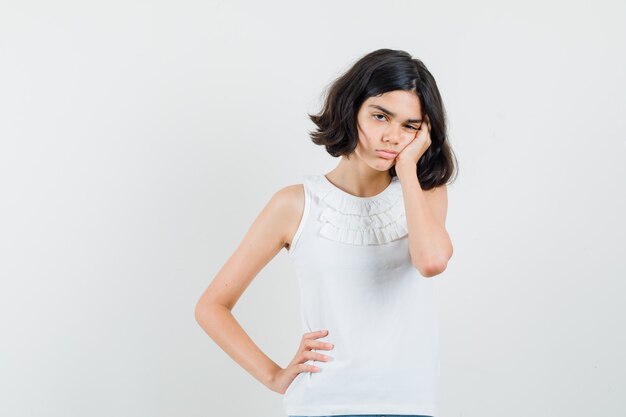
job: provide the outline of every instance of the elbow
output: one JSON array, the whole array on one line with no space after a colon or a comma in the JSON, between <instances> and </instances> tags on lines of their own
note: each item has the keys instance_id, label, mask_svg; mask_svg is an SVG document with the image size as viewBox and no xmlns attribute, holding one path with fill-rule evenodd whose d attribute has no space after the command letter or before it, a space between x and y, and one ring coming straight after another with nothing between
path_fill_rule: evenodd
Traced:
<instances>
[{"instance_id":1,"label":"elbow","mask_svg":"<svg viewBox=\"0 0 626 417\"><path fill-rule=\"evenodd\" d=\"M209 337L213 338L213 334L214 320L215 319L214 312L210 305L205 302L198 302L195 307L194 313L195 321L199 326Z\"/></svg>"},{"instance_id":2,"label":"elbow","mask_svg":"<svg viewBox=\"0 0 626 417\"><path fill-rule=\"evenodd\" d=\"M203 325L208 322L212 315L212 311L213 309L211 305L205 301L200 300L196 305L194 312L194 316L197 323L204 327Z\"/></svg>"},{"instance_id":3,"label":"elbow","mask_svg":"<svg viewBox=\"0 0 626 417\"><path fill-rule=\"evenodd\" d=\"M424 264L418 263L414 263L414 266L420 274L424 277L428 278L433 277L440 274L446 270L447 266L447 261L432 261Z\"/></svg>"},{"instance_id":4,"label":"elbow","mask_svg":"<svg viewBox=\"0 0 626 417\"><path fill-rule=\"evenodd\" d=\"M194 315L195 319L198 324L202 324L201 323L204 317L206 317L206 311L207 311L206 307L202 302L198 302L195 307L194 311Z\"/></svg>"},{"instance_id":5,"label":"elbow","mask_svg":"<svg viewBox=\"0 0 626 417\"><path fill-rule=\"evenodd\" d=\"M230 311L230 308L222 305L215 302L204 300L200 300L196 305L194 311L194 316L197 323L202 327L206 329L211 325L215 318L218 318L223 311Z\"/></svg>"},{"instance_id":6,"label":"elbow","mask_svg":"<svg viewBox=\"0 0 626 417\"><path fill-rule=\"evenodd\" d=\"M420 262L413 260L413 265L421 275L428 278L433 277L442 273L446 270L449 259L452 258L453 248L450 242L447 255L439 256L435 256L431 257L425 261L420 261Z\"/></svg>"}]
</instances>

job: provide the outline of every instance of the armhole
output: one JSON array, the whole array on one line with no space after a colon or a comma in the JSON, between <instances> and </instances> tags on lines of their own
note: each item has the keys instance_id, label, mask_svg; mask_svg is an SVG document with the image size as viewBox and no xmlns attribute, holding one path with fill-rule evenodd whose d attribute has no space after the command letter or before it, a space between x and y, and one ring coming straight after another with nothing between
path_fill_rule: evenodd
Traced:
<instances>
[{"instance_id":1,"label":"armhole","mask_svg":"<svg viewBox=\"0 0 626 417\"><path fill-rule=\"evenodd\" d=\"M297 246L298 242L303 229L307 219L310 207L310 199L309 192L307 188L306 181L303 181L304 199L304 206L302 215L299 224L295 233L292 239L292 241L288 249L288 253L292 255Z\"/></svg>"}]
</instances>

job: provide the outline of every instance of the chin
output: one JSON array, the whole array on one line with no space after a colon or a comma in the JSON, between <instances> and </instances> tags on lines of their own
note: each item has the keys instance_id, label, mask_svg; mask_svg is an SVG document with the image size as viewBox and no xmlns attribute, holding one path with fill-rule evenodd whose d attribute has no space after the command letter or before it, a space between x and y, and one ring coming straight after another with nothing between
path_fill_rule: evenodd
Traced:
<instances>
[{"instance_id":1,"label":"chin","mask_svg":"<svg viewBox=\"0 0 626 417\"><path fill-rule=\"evenodd\" d=\"M390 168L395 165L395 161L393 160L384 160L383 162L379 162L375 164L369 165L374 169L375 169L379 171L386 171Z\"/></svg>"}]
</instances>

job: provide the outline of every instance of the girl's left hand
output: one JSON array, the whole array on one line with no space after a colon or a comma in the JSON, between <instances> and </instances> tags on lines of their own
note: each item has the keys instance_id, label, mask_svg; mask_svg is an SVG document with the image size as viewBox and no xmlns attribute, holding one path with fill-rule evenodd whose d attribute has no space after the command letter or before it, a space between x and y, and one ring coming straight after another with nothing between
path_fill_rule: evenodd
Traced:
<instances>
[{"instance_id":1,"label":"girl's left hand","mask_svg":"<svg viewBox=\"0 0 626 417\"><path fill-rule=\"evenodd\" d=\"M413 167L415 166L421 157L432 143L430 136L430 131L431 129L428 115L425 115L424 120L421 124L419 129L415 137L396 157L396 163L407 164L411 163Z\"/></svg>"}]
</instances>

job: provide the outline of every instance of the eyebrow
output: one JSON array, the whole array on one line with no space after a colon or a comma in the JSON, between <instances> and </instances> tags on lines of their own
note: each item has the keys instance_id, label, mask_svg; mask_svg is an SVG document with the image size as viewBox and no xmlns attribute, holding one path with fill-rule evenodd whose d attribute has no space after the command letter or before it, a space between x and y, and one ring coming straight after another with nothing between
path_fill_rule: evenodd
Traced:
<instances>
[{"instance_id":1,"label":"eyebrow","mask_svg":"<svg viewBox=\"0 0 626 417\"><path fill-rule=\"evenodd\" d=\"M397 115L381 106L377 105L370 104L369 107L372 107L377 109L391 116L392 117L397 117L395 116ZM422 119L407 119L406 122L409 123L418 123L422 122Z\"/></svg>"}]
</instances>

